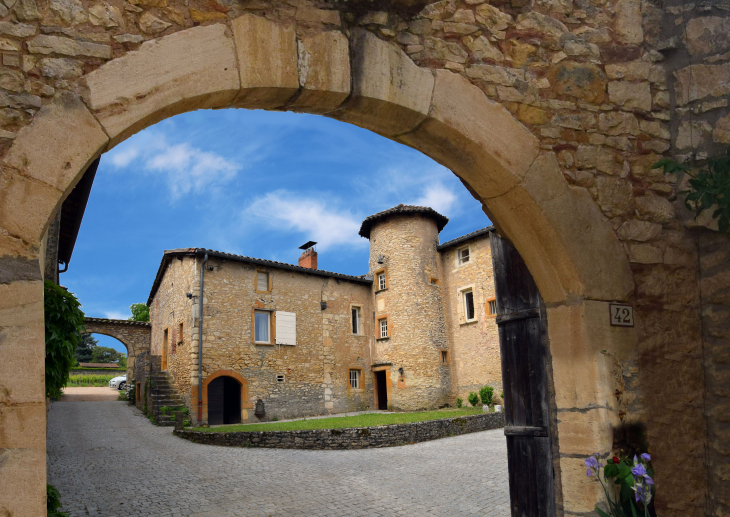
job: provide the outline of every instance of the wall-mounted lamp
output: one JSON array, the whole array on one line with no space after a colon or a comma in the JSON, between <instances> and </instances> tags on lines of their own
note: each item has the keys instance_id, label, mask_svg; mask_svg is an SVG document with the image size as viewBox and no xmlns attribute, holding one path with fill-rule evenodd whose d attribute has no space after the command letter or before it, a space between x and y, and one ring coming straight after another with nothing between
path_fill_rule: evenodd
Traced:
<instances>
[{"instance_id":1,"label":"wall-mounted lamp","mask_svg":"<svg viewBox=\"0 0 730 517\"><path fill-rule=\"evenodd\" d=\"M193 296L192 293L186 293L186 297L189 299L192 299Z\"/></svg>"},{"instance_id":2,"label":"wall-mounted lamp","mask_svg":"<svg viewBox=\"0 0 730 517\"><path fill-rule=\"evenodd\" d=\"M377 261L378 264L383 264L384 262L385 256L381 254L378 258Z\"/></svg>"},{"instance_id":3,"label":"wall-mounted lamp","mask_svg":"<svg viewBox=\"0 0 730 517\"><path fill-rule=\"evenodd\" d=\"M399 366L398 371L401 377L403 377L404 373L404 368Z\"/></svg>"},{"instance_id":4,"label":"wall-mounted lamp","mask_svg":"<svg viewBox=\"0 0 730 517\"><path fill-rule=\"evenodd\" d=\"M323 301L322 300L320 304L321 310L326 310L327 308L327 302Z\"/></svg>"}]
</instances>

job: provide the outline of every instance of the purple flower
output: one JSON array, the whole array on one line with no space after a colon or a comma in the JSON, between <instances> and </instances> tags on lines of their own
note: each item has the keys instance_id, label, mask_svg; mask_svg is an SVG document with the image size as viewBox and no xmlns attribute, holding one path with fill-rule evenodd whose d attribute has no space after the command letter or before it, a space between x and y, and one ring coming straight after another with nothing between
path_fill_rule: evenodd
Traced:
<instances>
[{"instance_id":1,"label":"purple flower","mask_svg":"<svg viewBox=\"0 0 730 517\"><path fill-rule=\"evenodd\" d=\"M633 475L634 473L634 476L645 476L647 473L644 464L640 463L638 464L631 469Z\"/></svg>"},{"instance_id":2,"label":"purple flower","mask_svg":"<svg viewBox=\"0 0 730 517\"><path fill-rule=\"evenodd\" d=\"M651 460L651 458L649 454L647 453L642 453L641 456L642 459L647 462Z\"/></svg>"},{"instance_id":3,"label":"purple flower","mask_svg":"<svg viewBox=\"0 0 730 517\"><path fill-rule=\"evenodd\" d=\"M589 467L587 470L587 477L590 477L592 475L592 471Z\"/></svg>"},{"instance_id":4,"label":"purple flower","mask_svg":"<svg viewBox=\"0 0 730 517\"><path fill-rule=\"evenodd\" d=\"M590 468L596 469L600 468L598 462L594 456L590 456L584 460L585 465Z\"/></svg>"},{"instance_id":5,"label":"purple flower","mask_svg":"<svg viewBox=\"0 0 730 517\"><path fill-rule=\"evenodd\" d=\"M647 484L653 485L654 483L653 479L650 476L646 475L645 474L644 479Z\"/></svg>"}]
</instances>

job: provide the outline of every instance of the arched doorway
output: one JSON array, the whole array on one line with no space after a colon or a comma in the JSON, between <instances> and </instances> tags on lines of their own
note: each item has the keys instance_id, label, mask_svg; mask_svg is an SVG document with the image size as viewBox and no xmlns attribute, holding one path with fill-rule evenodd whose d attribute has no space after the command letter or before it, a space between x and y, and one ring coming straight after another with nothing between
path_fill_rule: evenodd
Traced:
<instances>
[{"instance_id":1,"label":"arched doorway","mask_svg":"<svg viewBox=\"0 0 730 517\"><path fill-rule=\"evenodd\" d=\"M228 376L222 376L213 380L208 386L208 425L234 424L241 423L241 386L237 380Z\"/></svg>"},{"instance_id":2,"label":"arched doorway","mask_svg":"<svg viewBox=\"0 0 730 517\"><path fill-rule=\"evenodd\" d=\"M252 404L249 400L248 389L248 381L238 373L232 370L219 370L207 376L203 381L203 421L211 425L232 424L239 423L248 416L247 411L252 408ZM193 408L198 403L194 400Z\"/></svg>"},{"instance_id":3,"label":"arched doorway","mask_svg":"<svg viewBox=\"0 0 730 517\"><path fill-rule=\"evenodd\" d=\"M610 225L586 191L571 188L561 173L554 152L540 150L537 139L501 106L493 102L463 76L444 70L433 71L416 66L401 50L366 31L355 29L350 39L336 30L299 37L291 26L248 14L232 20L230 29L222 23L180 31L113 60L87 75L85 101L68 93L45 105L30 126L21 131L4 159L12 202L3 214L3 226L12 229L13 240L0 241L11 259L9 282L23 283L22 292L8 294L20 306L28 306L42 297L37 269L38 247L52 214L93 159L144 127L181 112L205 108L287 109L325 114L372 130L424 152L457 174L523 256L547 304L555 374L557 407L568 416L559 425L561 437L575 438L561 457L565 508L588 512L597 493L584 485L585 471L580 469L581 456L611 449L610 427L619 420L611 403L613 357L596 351L612 351L620 358L635 338L634 330L613 331L606 317L609 302L626 300L634 286L626 255ZM29 332L22 323L28 346L42 350L42 311ZM45 442L35 438L17 449L44 456ZM10 359L5 367L43 371L42 361L31 366ZM33 483L34 496L22 500L41 500L40 474ZM298 60L297 45L314 58ZM41 398L42 383L27 389Z\"/></svg>"}]
</instances>

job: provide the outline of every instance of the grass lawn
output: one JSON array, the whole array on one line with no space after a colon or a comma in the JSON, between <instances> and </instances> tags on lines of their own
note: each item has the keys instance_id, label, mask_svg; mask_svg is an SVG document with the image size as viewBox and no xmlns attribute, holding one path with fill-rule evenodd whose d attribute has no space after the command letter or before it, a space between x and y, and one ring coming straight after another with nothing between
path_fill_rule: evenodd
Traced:
<instances>
[{"instance_id":1,"label":"grass lawn","mask_svg":"<svg viewBox=\"0 0 730 517\"><path fill-rule=\"evenodd\" d=\"M448 409L419 412L387 413L376 413L353 416L298 420L294 421L225 426L210 428L196 428L195 430L207 432L237 432L311 430L316 429L332 429L366 427L415 422L481 414L482 408L468 408L466 409Z\"/></svg>"}]
</instances>

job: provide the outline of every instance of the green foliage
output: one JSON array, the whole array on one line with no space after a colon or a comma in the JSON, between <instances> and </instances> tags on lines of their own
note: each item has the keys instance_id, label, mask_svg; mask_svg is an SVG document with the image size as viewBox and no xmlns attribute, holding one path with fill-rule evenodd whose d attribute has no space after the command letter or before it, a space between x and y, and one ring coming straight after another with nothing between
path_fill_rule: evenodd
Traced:
<instances>
[{"instance_id":1,"label":"green foliage","mask_svg":"<svg viewBox=\"0 0 730 517\"><path fill-rule=\"evenodd\" d=\"M479 394L475 392L471 392L468 396L468 400L471 406L472 406L476 407L479 402Z\"/></svg>"},{"instance_id":2,"label":"green foliage","mask_svg":"<svg viewBox=\"0 0 730 517\"><path fill-rule=\"evenodd\" d=\"M693 174L689 165L679 163L669 158L665 158L654 164L652 168L662 168L665 174L676 174L680 177L685 174L690 177L688 189L680 192L685 197L684 202L687 209L693 211L698 215L705 210L715 207L712 217L718 221L719 232L727 232L730 227L730 146L725 155L708 159L705 167Z\"/></svg>"},{"instance_id":3,"label":"green foliage","mask_svg":"<svg viewBox=\"0 0 730 517\"><path fill-rule=\"evenodd\" d=\"M62 504L60 500L60 493L53 485L47 484L47 517L68 517L68 514L58 510L61 508Z\"/></svg>"},{"instance_id":4,"label":"green foliage","mask_svg":"<svg viewBox=\"0 0 730 517\"><path fill-rule=\"evenodd\" d=\"M276 416L275 415L272 419L272 421L278 421L278 417Z\"/></svg>"},{"instance_id":5,"label":"green foliage","mask_svg":"<svg viewBox=\"0 0 730 517\"><path fill-rule=\"evenodd\" d=\"M82 339L81 336L84 331L84 314L76 297L64 289L49 281L45 281L44 291L45 335L46 346L45 369L46 396L55 400L60 397L62 389L68 382L70 368L76 363L75 350Z\"/></svg>"},{"instance_id":6,"label":"green foliage","mask_svg":"<svg viewBox=\"0 0 730 517\"><path fill-rule=\"evenodd\" d=\"M92 335L93 334L85 333L81 335L81 342L77 346L75 350L75 358L78 363L86 363L91 362L91 358L93 349L97 346L98 342Z\"/></svg>"},{"instance_id":7,"label":"green foliage","mask_svg":"<svg viewBox=\"0 0 730 517\"><path fill-rule=\"evenodd\" d=\"M118 361L121 356L119 352L112 348L108 347L96 346L92 352L92 363L113 363Z\"/></svg>"},{"instance_id":8,"label":"green foliage","mask_svg":"<svg viewBox=\"0 0 730 517\"><path fill-rule=\"evenodd\" d=\"M124 353L119 353L120 356L118 360L118 367L126 369L127 367L127 355Z\"/></svg>"},{"instance_id":9,"label":"green foliage","mask_svg":"<svg viewBox=\"0 0 730 517\"><path fill-rule=\"evenodd\" d=\"M119 376L115 374L99 375L76 375L70 376L66 385L72 387L106 387L112 379Z\"/></svg>"},{"instance_id":10,"label":"green foliage","mask_svg":"<svg viewBox=\"0 0 730 517\"><path fill-rule=\"evenodd\" d=\"M129 319L131 321L136 321L149 322L150 315L149 312L149 308L146 304L140 303L135 303L130 306L130 308L132 315Z\"/></svg>"},{"instance_id":11,"label":"green foliage","mask_svg":"<svg viewBox=\"0 0 730 517\"><path fill-rule=\"evenodd\" d=\"M493 398L494 388L490 386L483 386L479 391L479 396L481 400L484 405L491 406L493 402Z\"/></svg>"},{"instance_id":12,"label":"green foliage","mask_svg":"<svg viewBox=\"0 0 730 517\"><path fill-rule=\"evenodd\" d=\"M462 408L463 404L463 400L461 397L457 397L456 402L456 407L458 408Z\"/></svg>"},{"instance_id":13,"label":"green foliage","mask_svg":"<svg viewBox=\"0 0 730 517\"><path fill-rule=\"evenodd\" d=\"M183 406L164 406L160 408L160 412L166 413L171 412L182 412L187 415L189 414L189 410L187 407Z\"/></svg>"}]
</instances>

